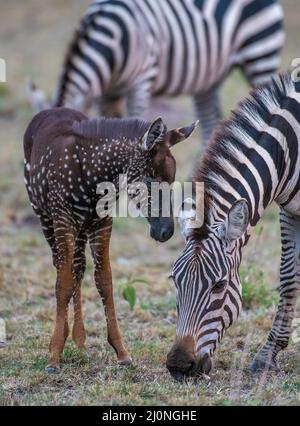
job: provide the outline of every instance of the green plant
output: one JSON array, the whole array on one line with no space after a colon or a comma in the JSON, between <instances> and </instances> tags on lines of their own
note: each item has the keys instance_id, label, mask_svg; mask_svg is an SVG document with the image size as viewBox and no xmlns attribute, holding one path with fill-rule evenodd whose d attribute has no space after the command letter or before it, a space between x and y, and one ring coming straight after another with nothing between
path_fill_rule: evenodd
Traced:
<instances>
[{"instance_id":1,"label":"green plant","mask_svg":"<svg viewBox=\"0 0 300 426\"><path fill-rule=\"evenodd\" d=\"M80 349L75 347L74 342L73 342L68 341L64 349L63 354L64 361L67 363L68 362L71 364L75 363L81 365L88 363L88 356L84 349Z\"/></svg>"},{"instance_id":2,"label":"green plant","mask_svg":"<svg viewBox=\"0 0 300 426\"><path fill-rule=\"evenodd\" d=\"M270 306L274 303L278 301L275 292L272 292L272 289L268 287L266 283L264 273L254 265L249 265L249 266L241 268L240 272L240 276L242 287L242 293L243 307L248 309L262 305L266 307Z\"/></svg>"},{"instance_id":3,"label":"green plant","mask_svg":"<svg viewBox=\"0 0 300 426\"><path fill-rule=\"evenodd\" d=\"M48 360L46 356L37 356L34 360L31 366L31 369L34 370L42 371L44 372L46 365L47 367Z\"/></svg>"},{"instance_id":4,"label":"green plant","mask_svg":"<svg viewBox=\"0 0 300 426\"><path fill-rule=\"evenodd\" d=\"M136 304L137 297L136 288L135 289L136 284L141 283L147 283L147 280L144 279L139 277L134 278L132 274L131 274L126 277L120 280L118 284L119 289L122 296L124 300L126 300L129 304L131 310L133 310Z\"/></svg>"}]
</instances>

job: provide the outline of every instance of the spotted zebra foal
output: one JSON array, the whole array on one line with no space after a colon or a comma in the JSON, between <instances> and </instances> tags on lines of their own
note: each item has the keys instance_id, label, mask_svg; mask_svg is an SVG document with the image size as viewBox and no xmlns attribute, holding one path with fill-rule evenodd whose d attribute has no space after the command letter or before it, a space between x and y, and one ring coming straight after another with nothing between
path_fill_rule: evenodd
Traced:
<instances>
[{"instance_id":1,"label":"spotted zebra foal","mask_svg":"<svg viewBox=\"0 0 300 426\"><path fill-rule=\"evenodd\" d=\"M265 209L274 201L280 206L280 215L282 248L279 291L280 300L274 322L266 342L256 355L251 367L252 371L278 368L276 358L277 354L288 345L297 298L300 288L300 84L293 82L291 76L275 77L270 84L253 92L249 98L242 102L232 118L223 125L210 143L202 161L197 165L194 174L194 182L204 183L204 188L194 192L204 195L204 216L201 211L197 199L189 200L190 208L182 212L181 223L186 242L182 255L175 261L172 274L177 291L177 304L178 318L175 342L167 357L167 367L172 375L177 379L209 372L212 366L212 357L226 330L237 318L242 308L242 289L238 271L241 261L242 249L250 237L250 231L260 219ZM192 217L200 221L198 228Z\"/></svg>"},{"instance_id":2,"label":"spotted zebra foal","mask_svg":"<svg viewBox=\"0 0 300 426\"><path fill-rule=\"evenodd\" d=\"M82 113L66 108L55 108L41 112L35 116L29 125L24 136L25 171L25 182L30 200L35 213L39 216L44 234L52 250L54 266L57 270L56 293L56 322L50 345L50 358L47 370L52 373L57 370L66 339L69 333L68 318L68 306L72 297L74 306L74 321L72 337L78 348L84 348L86 336L83 320L81 302L81 283L85 269L85 249L88 239L90 244L95 266L95 282L104 305L107 322L108 341L116 352L119 363L124 364L130 363L131 359L124 345L117 321L114 305L109 254L109 247L112 225L112 216L98 216L96 210L100 197L96 186L102 182L114 183L118 194L118 182L119 174L127 174L128 184L147 178L154 181L164 181L170 184L174 181L176 164L170 150L172 146L188 137L195 126L168 131L162 120L158 119L151 124L141 120L96 119L88 120ZM153 218L149 217L152 238L164 242L172 236L174 227L173 218L160 216Z\"/></svg>"}]
</instances>

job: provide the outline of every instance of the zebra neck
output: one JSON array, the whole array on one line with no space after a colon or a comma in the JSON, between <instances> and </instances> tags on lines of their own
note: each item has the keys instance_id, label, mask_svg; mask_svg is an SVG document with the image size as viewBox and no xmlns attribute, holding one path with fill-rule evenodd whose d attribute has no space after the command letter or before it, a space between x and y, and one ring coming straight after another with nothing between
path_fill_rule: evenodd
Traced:
<instances>
[{"instance_id":1,"label":"zebra neck","mask_svg":"<svg viewBox=\"0 0 300 426\"><path fill-rule=\"evenodd\" d=\"M265 152L266 158L263 166L256 162L260 152L260 146L258 143L255 151L251 149L238 153L239 163L235 157L231 162L224 158L224 169L227 172L218 176L218 184L214 183L206 183L205 192L208 198L206 215L209 225L213 226L223 221L231 208L236 202L242 199L246 200L248 204L250 215L250 224L253 228L258 222L269 205L280 196L281 178L280 173L282 161L281 160L281 153L278 149L278 143L274 143L272 152ZM277 158L279 163L272 161Z\"/></svg>"},{"instance_id":2,"label":"zebra neck","mask_svg":"<svg viewBox=\"0 0 300 426\"><path fill-rule=\"evenodd\" d=\"M284 185L283 172L282 168L284 152L282 148L286 143L285 138L282 133L269 126L268 130L261 132L257 132L257 135L243 134L243 144L238 144L234 145L233 139L225 152L224 148L226 141L220 150L220 153L213 158L215 168L211 166L204 180L205 206L205 221L209 227L215 227L226 218L228 212L235 202L244 198L248 203L250 215L250 227L255 226L262 216L267 207L275 200L278 202L284 190ZM284 174L288 174L285 169Z\"/></svg>"},{"instance_id":3,"label":"zebra neck","mask_svg":"<svg viewBox=\"0 0 300 426\"><path fill-rule=\"evenodd\" d=\"M250 215L250 225L255 226L268 206L274 201L283 207L292 201L298 188L297 184L298 174L294 171L299 169L300 165L299 131L299 94L290 74L275 77L268 85L252 92L248 99L244 100L234 112L232 118L219 127L204 156L196 166L194 173L194 182L204 182L206 196L209 201L206 211L207 223L213 224L224 218L235 202L244 198L248 203Z\"/></svg>"}]
</instances>

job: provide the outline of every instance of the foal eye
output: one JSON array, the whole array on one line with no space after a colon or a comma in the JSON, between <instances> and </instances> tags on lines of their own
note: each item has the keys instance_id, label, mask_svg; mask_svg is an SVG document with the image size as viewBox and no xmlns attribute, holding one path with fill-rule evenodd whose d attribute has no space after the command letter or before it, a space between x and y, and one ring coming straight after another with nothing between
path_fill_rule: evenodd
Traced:
<instances>
[{"instance_id":1,"label":"foal eye","mask_svg":"<svg viewBox=\"0 0 300 426\"><path fill-rule=\"evenodd\" d=\"M223 280L216 282L213 287L212 289L214 293L222 292L226 285L226 280Z\"/></svg>"}]
</instances>

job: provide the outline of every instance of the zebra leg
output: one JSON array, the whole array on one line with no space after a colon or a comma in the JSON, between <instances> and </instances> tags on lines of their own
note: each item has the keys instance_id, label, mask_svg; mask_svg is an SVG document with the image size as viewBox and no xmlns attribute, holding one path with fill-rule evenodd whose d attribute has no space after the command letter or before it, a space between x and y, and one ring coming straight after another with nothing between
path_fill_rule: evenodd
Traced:
<instances>
[{"instance_id":1,"label":"zebra leg","mask_svg":"<svg viewBox=\"0 0 300 426\"><path fill-rule=\"evenodd\" d=\"M194 103L197 117L200 121L202 132L202 142L200 150L202 154L205 149L214 130L219 123L222 117L219 96L219 88L215 88L203 95L198 95L194 96Z\"/></svg>"},{"instance_id":2,"label":"zebra leg","mask_svg":"<svg viewBox=\"0 0 300 426\"><path fill-rule=\"evenodd\" d=\"M75 281L73 292L74 321L72 332L72 338L78 348L85 349L86 334L83 319L82 311L81 288L82 281L84 274L86 266L85 247L86 249L87 236L85 231L81 231L77 237L75 243L73 270Z\"/></svg>"},{"instance_id":3,"label":"zebra leg","mask_svg":"<svg viewBox=\"0 0 300 426\"><path fill-rule=\"evenodd\" d=\"M150 102L151 95L150 90L149 82L147 81L132 87L128 93L126 98L127 104L127 111L129 116L134 117L141 117L146 110L148 109Z\"/></svg>"},{"instance_id":4,"label":"zebra leg","mask_svg":"<svg viewBox=\"0 0 300 426\"><path fill-rule=\"evenodd\" d=\"M112 228L112 220L110 217L109 219L95 222L89 231L89 240L95 266L95 283L103 303L106 317L108 342L114 349L117 355L119 364L126 365L132 362L130 357L123 343L123 339L120 332L117 319L114 305L112 279L109 255L109 247Z\"/></svg>"},{"instance_id":5,"label":"zebra leg","mask_svg":"<svg viewBox=\"0 0 300 426\"><path fill-rule=\"evenodd\" d=\"M282 248L280 274L280 285L279 290L280 296L280 300L274 322L266 343L264 344L255 357L250 370L254 372L261 370L275 369L278 370L278 366L276 361L276 357L279 351L287 347L291 332L293 317L294 319L296 301L300 291L300 217L296 217L289 214L282 209L280 213L281 234Z\"/></svg>"}]
</instances>

